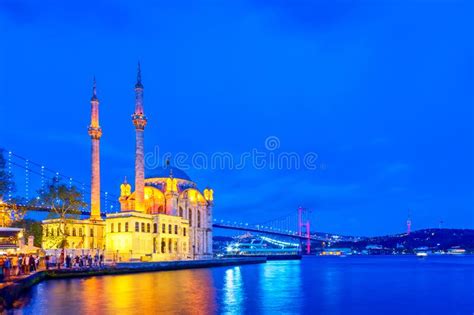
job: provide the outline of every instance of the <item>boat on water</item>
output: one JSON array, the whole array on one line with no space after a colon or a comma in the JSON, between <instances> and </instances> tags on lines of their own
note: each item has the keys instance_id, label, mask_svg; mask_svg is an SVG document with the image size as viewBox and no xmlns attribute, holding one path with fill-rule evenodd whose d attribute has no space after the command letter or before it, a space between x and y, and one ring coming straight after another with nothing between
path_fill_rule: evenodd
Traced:
<instances>
[{"instance_id":1,"label":"boat on water","mask_svg":"<svg viewBox=\"0 0 474 315\"><path fill-rule=\"evenodd\" d=\"M302 256L299 244L282 241L263 236L248 236L239 239L239 240L228 245L226 248L224 256L227 257L240 257L244 256L249 257L265 257L269 260L286 260L301 259Z\"/></svg>"},{"instance_id":2,"label":"boat on water","mask_svg":"<svg viewBox=\"0 0 474 315\"><path fill-rule=\"evenodd\" d=\"M428 256L428 253L426 252L418 252L417 251L416 256L420 258L424 258Z\"/></svg>"},{"instance_id":3,"label":"boat on water","mask_svg":"<svg viewBox=\"0 0 474 315\"><path fill-rule=\"evenodd\" d=\"M464 255L466 254L466 250L460 247L461 246L456 246L449 249L448 248L447 254L452 255Z\"/></svg>"}]
</instances>

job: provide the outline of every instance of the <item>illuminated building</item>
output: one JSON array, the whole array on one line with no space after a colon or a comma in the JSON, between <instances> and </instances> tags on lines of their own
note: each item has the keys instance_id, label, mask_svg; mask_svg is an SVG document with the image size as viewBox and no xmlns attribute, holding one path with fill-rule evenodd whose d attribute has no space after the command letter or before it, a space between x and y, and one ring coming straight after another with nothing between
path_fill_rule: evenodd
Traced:
<instances>
[{"instance_id":1,"label":"illuminated building","mask_svg":"<svg viewBox=\"0 0 474 315\"><path fill-rule=\"evenodd\" d=\"M11 253L15 252L19 250L21 246L21 240L23 236L23 229L18 228L4 227L0 227L0 253Z\"/></svg>"},{"instance_id":2,"label":"illuminated building","mask_svg":"<svg viewBox=\"0 0 474 315\"><path fill-rule=\"evenodd\" d=\"M91 124L88 130L92 140L91 213L89 220L68 220L64 223L59 219L43 220L44 233L43 244L44 249L60 248L58 241L63 235L67 236L66 249L96 250L104 251L107 259L123 261L134 260L158 261L165 260L200 259L212 257L212 226L213 190L208 188L201 191L185 172L169 165L154 171L153 176L145 177L144 152L144 131L147 124L147 118L144 113L143 93L144 89L141 79L141 70L139 64L135 89L135 109L132 119L135 130L135 192L126 180L120 186L121 193L119 199L121 207L120 212L107 215L105 221L100 218L100 176L99 143L102 131L99 125L99 102L96 95L95 80L91 102Z\"/></svg>"}]
</instances>

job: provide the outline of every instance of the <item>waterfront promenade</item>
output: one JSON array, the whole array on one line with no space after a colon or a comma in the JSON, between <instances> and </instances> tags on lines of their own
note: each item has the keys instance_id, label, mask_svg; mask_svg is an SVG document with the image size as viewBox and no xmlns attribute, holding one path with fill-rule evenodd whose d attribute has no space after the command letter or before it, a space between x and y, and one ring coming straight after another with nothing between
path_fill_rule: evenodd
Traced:
<instances>
[{"instance_id":1,"label":"waterfront promenade","mask_svg":"<svg viewBox=\"0 0 474 315\"><path fill-rule=\"evenodd\" d=\"M204 268L266 263L266 257L255 257L253 258L235 258L219 259L201 260L179 261L147 262L130 262L118 263L114 265L106 265L100 268L80 268L58 269L51 269L38 271L31 274L13 278L12 281L2 283L0 287L0 312L5 309L14 307L14 303L20 298L22 294L33 286L44 280L51 279L58 279L101 276L163 271Z\"/></svg>"}]
</instances>

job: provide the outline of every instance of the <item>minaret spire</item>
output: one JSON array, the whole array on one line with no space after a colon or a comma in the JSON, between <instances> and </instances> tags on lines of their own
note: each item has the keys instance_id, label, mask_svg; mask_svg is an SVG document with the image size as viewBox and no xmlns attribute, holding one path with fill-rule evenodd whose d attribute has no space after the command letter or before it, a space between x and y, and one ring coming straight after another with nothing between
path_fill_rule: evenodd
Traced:
<instances>
[{"instance_id":1,"label":"minaret spire","mask_svg":"<svg viewBox=\"0 0 474 315\"><path fill-rule=\"evenodd\" d=\"M91 101L98 101L96 87L96 79L94 75L93 80L93 85L92 94Z\"/></svg>"},{"instance_id":2,"label":"minaret spire","mask_svg":"<svg viewBox=\"0 0 474 315\"><path fill-rule=\"evenodd\" d=\"M101 220L100 209L100 139L102 135L102 130L99 124L99 101L97 97L96 84L96 80L94 76L93 83L93 94L90 101L91 105L91 121L90 125L88 129L88 133L91 138L92 149L91 166L91 211L90 220Z\"/></svg>"},{"instance_id":3,"label":"minaret spire","mask_svg":"<svg viewBox=\"0 0 474 315\"><path fill-rule=\"evenodd\" d=\"M145 212L144 201L144 130L148 120L144 114L143 99L143 91L144 89L141 80L141 68L140 63L138 63L137 76L137 81L135 85L135 111L132 116L132 120L135 127L136 133L135 163L135 210L141 212Z\"/></svg>"},{"instance_id":4,"label":"minaret spire","mask_svg":"<svg viewBox=\"0 0 474 315\"><path fill-rule=\"evenodd\" d=\"M141 67L140 62L138 62L137 73L137 81L135 87L138 88L143 88L142 82L141 71Z\"/></svg>"}]
</instances>

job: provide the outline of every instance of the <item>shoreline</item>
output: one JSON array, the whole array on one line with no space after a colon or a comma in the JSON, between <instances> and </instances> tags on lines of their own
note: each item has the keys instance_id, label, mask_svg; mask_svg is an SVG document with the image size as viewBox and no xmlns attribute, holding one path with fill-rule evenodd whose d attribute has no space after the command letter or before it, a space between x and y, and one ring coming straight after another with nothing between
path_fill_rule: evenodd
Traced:
<instances>
[{"instance_id":1,"label":"shoreline","mask_svg":"<svg viewBox=\"0 0 474 315\"><path fill-rule=\"evenodd\" d=\"M251 258L235 258L185 261L146 262L129 262L119 263L114 266L109 266L102 269L52 269L40 271L11 283L0 289L0 312L9 309L14 308L15 301L19 300L25 292L35 285L45 280L64 279L88 277L129 274L148 272L170 271L177 270L194 269L241 265L267 263L266 257L253 257Z\"/></svg>"}]
</instances>

